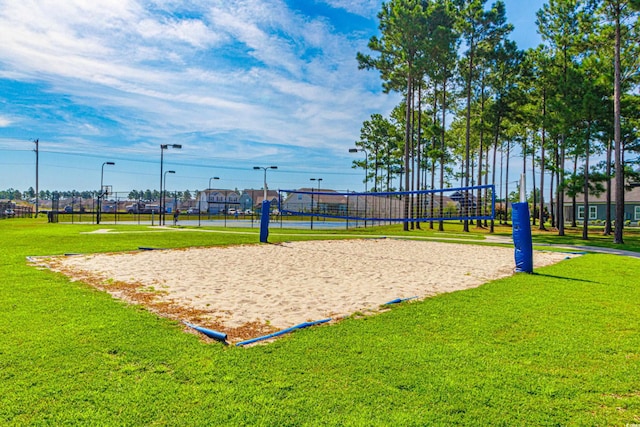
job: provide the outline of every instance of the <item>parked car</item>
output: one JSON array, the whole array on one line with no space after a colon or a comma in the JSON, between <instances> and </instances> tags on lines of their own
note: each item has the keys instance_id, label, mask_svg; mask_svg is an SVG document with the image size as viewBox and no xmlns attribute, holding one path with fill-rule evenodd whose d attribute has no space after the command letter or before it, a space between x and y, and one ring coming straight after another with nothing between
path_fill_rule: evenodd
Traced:
<instances>
[{"instance_id":1,"label":"parked car","mask_svg":"<svg viewBox=\"0 0 640 427\"><path fill-rule=\"evenodd\" d=\"M200 212L198 208L192 208L194 207L187 209L187 214L199 214L199 212Z\"/></svg>"},{"instance_id":2,"label":"parked car","mask_svg":"<svg viewBox=\"0 0 640 427\"><path fill-rule=\"evenodd\" d=\"M15 217L15 211L12 209L7 209L2 213L7 217Z\"/></svg>"},{"instance_id":3,"label":"parked car","mask_svg":"<svg viewBox=\"0 0 640 427\"><path fill-rule=\"evenodd\" d=\"M229 216L230 215L234 215L239 213L238 212L236 209L232 208L228 209L228 211Z\"/></svg>"},{"instance_id":4,"label":"parked car","mask_svg":"<svg viewBox=\"0 0 640 427\"><path fill-rule=\"evenodd\" d=\"M246 209L244 212L245 215L252 215L255 213L250 209Z\"/></svg>"}]
</instances>

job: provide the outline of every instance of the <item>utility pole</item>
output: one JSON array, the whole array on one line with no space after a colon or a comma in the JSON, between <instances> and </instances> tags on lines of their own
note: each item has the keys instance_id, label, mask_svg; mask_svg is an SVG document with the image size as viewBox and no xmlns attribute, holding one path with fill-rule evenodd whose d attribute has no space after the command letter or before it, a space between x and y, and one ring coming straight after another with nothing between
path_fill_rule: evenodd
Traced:
<instances>
[{"instance_id":1,"label":"utility pole","mask_svg":"<svg viewBox=\"0 0 640 427\"><path fill-rule=\"evenodd\" d=\"M39 180L38 176L39 164L39 139L37 139L33 141L35 143L36 147L34 151L35 151L36 155L36 174L35 191L36 195L35 201L36 199L35 206L35 217L37 218L39 210Z\"/></svg>"}]
</instances>

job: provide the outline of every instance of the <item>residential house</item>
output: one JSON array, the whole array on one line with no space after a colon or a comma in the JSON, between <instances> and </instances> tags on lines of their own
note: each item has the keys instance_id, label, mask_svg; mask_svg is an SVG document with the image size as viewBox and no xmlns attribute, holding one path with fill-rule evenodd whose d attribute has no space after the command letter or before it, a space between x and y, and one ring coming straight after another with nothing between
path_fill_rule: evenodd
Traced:
<instances>
[{"instance_id":1,"label":"residential house","mask_svg":"<svg viewBox=\"0 0 640 427\"><path fill-rule=\"evenodd\" d=\"M476 199L475 195L468 191L456 191L449 196L451 200L455 201L461 209L462 208L467 207L473 209L476 207Z\"/></svg>"},{"instance_id":2,"label":"residential house","mask_svg":"<svg viewBox=\"0 0 640 427\"><path fill-rule=\"evenodd\" d=\"M294 193L289 194L282 203L282 209L286 211L306 213L315 213L332 216L338 216L342 217L347 216L348 212L349 201L347 195L339 194L333 190L305 188L301 188ZM326 194L328 193L337 193L335 194Z\"/></svg>"},{"instance_id":3,"label":"residential house","mask_svg":"<svg viewBox=\"0 0 640 427\"><path fill-rule=\"evenodd\" d=\"M464 204L464 199L461 195L458 197L455 192L451 197L436 193L432 193L420 196L420 203L416 205L421 206L419 211L416 216L424 218L431 218L435 219L456 217L461 213L462 209L461 205Z\"/></svg>"},{"instance_id":4,"label":"residential house","mask_svg":"<svg viewBox=\"0 0 640 427\"><path fill-rule=\"evenodd\" d=\"M239 202L240 209L243 211L250 210L257 212L261 210L262 202L264 198L264 190L260 189L259 190L251 189L245 189L240 197ZM267 197L271 204L271 208L273 209L277 208L279 201L279 195L278 191L274 190L267 190Z\"/></svg>"},{"instance_id":5,"label":"residential house","mask_svg":"<svg viewBox=\"0 0 640 427\"><path fill-rule=\"evenodd\" d=\"M625 221L631 221L631 224L636 225L640 222L640 184L631 184L629 190L625 191L624 199L625 211ZM606 191L597 195L593 194L589 194L589 204L587 216L589 222L602 221L606 220ZM578 194L576 197L576 220L580 222L585 219L585 211L584 194ZM564 202L564 212L565 222L573 221L574 211L573 201L571 197L565 195ZM611 197L610 216L613 221L615 218L616 198L615 191L615 178L611 179Z\"/></svg>"},{"instance_id":6,"label":"residential house","mask_svg":"<svg viewBox=\"0 0 640 427\"><path fill-rule=\"evenodd\" d=\"M240 194L234 190L220 189L208 189L203 191L200 191L197 197L197 207L201 213L220 214L225 212L229 212L229 209L233 209L237 210L240 209Z\"/></svg>"}]
</instances>

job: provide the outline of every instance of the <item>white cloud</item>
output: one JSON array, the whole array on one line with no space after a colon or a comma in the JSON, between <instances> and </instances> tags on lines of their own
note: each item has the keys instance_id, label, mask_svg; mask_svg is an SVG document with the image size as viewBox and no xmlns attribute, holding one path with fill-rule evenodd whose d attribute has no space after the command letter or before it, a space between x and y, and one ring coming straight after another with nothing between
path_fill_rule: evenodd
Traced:
<instances>
[{"instance_id":1,"label":"white cloud","mask_svg":"<svg viewBox=\"0 0 640 427\"><path fill-rule=\"evenodd\" d=\"M253 158L272 155L282 148L310 148L344 151L342 144L352 144L359 133L359 127L373 109L388 111L392 102L391 98L372 95L371 75L357 70L356 51L365 49L367 40L336 33L327 21L297 14L279 0L204 0L200 1L72 0L0 0L0 74L15 79L44 83L51 92L65 95L78 105L91 108L119 127L110 130L137 151L146 148L138 141L153 140L149 150L157 151L156 142L188 137L201 156L209 154L221 158ZM85 120L67 119L76 125L81 138L108 137L109 130ZM373 2L340 2L333 0L329 4L360 14L373 9ZM80 145L89 151L95 144L86 143Z\"/></svg>"},{"instance_id":2,"label":"white cloud","mask_svg":"<svg viewBox=\"0 0 640 427\"><path fill-rule=\"evenodd\" d=\"M210 14L212 23L219 31L223 31L236 41L245 45L247 50L247 54L255 58L265 66L283 69L295 76L301 77L301 62L298 57L290 29L286 28L289 23L289 19L283 20L284 16L291 18L284 6L278 2L237 1L233 2L223 1L211 9Z\"/></svg>"},{"instance_id":3,"label":"white cloud","mask_svg":"<svg viewBox=\"0 0 640 427\"><path fill-rule=\"evenodd\" d=\"M368 18L374 18L381 8L381 0L324 0L324 2L335 8L345 9L348 12Z\"/></svg>"},{"instance_id":4,"label":"white cloud","mask_svg":"<svg viewBox=\"0 0 640 427\"><path fill-rule=\"evenodd\" d=\"M206 48L217 44L220 40L220 36L217 35L200 20L190 19L178 21L174 19L163 22L152 19L144 19L138 23L137 30L144 39L149 39L175 41L182 41L197 48Z\"/></svg>"},{"instance_id":5,"label":"white cloud","mask_svg":"<svg viewBox=\"0 0 640 427\"><path fill-rule=\"evenodd\" d=\"M13 122L11 119L5 116L1 116L0 114L0 127L6 127L10 126Z\"/></svg>"}]
</instances>

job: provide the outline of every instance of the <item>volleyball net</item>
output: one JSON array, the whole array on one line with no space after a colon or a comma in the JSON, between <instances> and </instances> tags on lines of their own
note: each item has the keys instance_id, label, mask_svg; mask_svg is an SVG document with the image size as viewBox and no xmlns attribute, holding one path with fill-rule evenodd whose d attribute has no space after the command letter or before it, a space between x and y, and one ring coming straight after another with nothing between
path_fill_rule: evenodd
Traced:
<instances>
[{"instance_id":1,"label":"volleyball net","mask_svg":"<svg viewBox=\"0 0 640 427\"><path fill-rule=\"evenodd\" d=\"M430 190L403 191L397 192L341 192L325 190L314 191L310 189L290 190L279 190L279 210L281 215L306 216L347 220L356 220L378 222L419 222L449 220L489 220L495 218L495 187L491 185L476 186Z\"/></svg>"}]
</instances>

